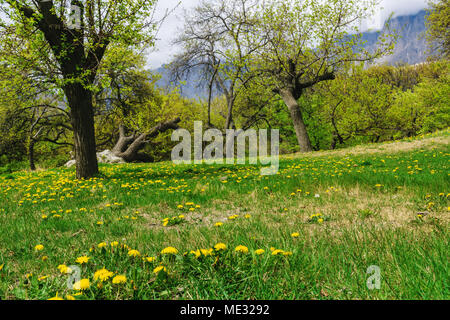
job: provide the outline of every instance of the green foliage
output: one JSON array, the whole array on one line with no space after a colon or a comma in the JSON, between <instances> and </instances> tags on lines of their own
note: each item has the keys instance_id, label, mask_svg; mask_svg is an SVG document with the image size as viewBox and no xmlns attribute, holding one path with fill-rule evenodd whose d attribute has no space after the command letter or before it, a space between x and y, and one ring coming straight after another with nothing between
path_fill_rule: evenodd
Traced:
<instances>
[{"instance_id":1,"label":"green foliage","mask_svg":"<svg viewBox=\"0 0 450 320\"><path fill-rule=\"evenodd\" d=\"M427 23L427 38L432 48L437 52L435 52L438 56L442 55L443 57L450 58L450 0L429 0L430 9L428 10Z\"/></svg>"}]
</instances>

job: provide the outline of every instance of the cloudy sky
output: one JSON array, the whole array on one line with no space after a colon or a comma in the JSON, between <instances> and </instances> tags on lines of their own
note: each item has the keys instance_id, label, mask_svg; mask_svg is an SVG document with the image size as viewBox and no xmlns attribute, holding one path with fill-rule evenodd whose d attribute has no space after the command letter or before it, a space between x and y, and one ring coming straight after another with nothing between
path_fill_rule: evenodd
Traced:
<instances>
[{"instance_id":1,"label":"cloudy sky","mask_svg":"<svg viewBox=\"0 0 450 320\"><path fill-rule=\"evenodd\" d=\"M166 10L176 8L172 14L167 18L162 26L158 35L159 39L156 46L156 51L152 52L148 54L148 66L153 69L159 67L163 64L169 62L173 54L179 50L170 44L177 34L178 30L183 26L182 17L184 10L191 8L197 4L200 0L159 0L157 11L157 13L160 17L163 16ZM384 8L381 14L382 20L386 19L393 11L396 16L401 15L413 14L426 7L427 0L382 0L382 7ZM181 1L181 5L177 6Z\"/></svg>"}]
</instances>

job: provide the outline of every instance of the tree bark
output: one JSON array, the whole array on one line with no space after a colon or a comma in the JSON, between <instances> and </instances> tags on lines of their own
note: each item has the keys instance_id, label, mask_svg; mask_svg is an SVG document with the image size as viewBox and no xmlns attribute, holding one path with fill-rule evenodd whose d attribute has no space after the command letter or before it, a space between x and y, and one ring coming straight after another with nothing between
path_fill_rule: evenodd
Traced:
<instances>
[{"instance_id":1,"label":"tree bark","mask_svg":"<svg viewBox=\"0 0 450 320\"><path fill-rule=\"evenodd\" d=\"M125 151L128 147L135 139L136 138L134 135L128 136L126 136L126 130L124 125L120 123L119 128L119 138L116 144L112 150L113 154L119 154Z\"/></svg>"},{"instance_id":2,"label":"tree bark","mask_svg":"<svg viewBox=\"0 0 450 320\"><path fill-rule=\"evenodd\" d=\"M307 130L306 126L304 122L302 113L298 104L297 100L296 100L292 91L288 89L280 90L280 95L287 106L290 112L291 118L293 122L294 130L295 128L297 138L300 148L301 152L309 152L313 151L312 146Z\"/></svg>"},{"instance_id":3,"label":"tree bark","mask_svg":"<svg viewBox=\"0 0 450 320\"><path fill-rule=\"evenodd\" d=\"M36 169L34 155L34 151L35 141L36 140L32 139L29 144L29 148L28 152L29 160L30 169L31 171L35 171Z\"/></svg>"},{"instance_id":4,"label":"tree bark","mask_svg":"<svg viewBox=\"0 0 450 320\"><path fill-rule=\"evenodd\" d=\"M66 87L65 91L71 111L71 118L74 140L76 167L76 179L83 179L90 178L98 174L98 164L96 154L96 147L94 121L94 115L92 101L92 93L80 84L73 84Z\"/></svg>"}]
</instances>

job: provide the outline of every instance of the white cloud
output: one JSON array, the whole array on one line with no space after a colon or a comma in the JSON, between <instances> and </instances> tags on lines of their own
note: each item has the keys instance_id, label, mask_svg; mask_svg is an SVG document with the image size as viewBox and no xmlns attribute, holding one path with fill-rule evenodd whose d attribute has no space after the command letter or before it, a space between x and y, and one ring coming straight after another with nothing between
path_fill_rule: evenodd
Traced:
<instances>
[{"instance_id":1,"label":"white cloud","mask_svg":"<svg viewBox=\"0 0 450 320\"><path fill-rule=\"evenodd\" d=\"M174 53L175 53L180 49L173 46L171 42L175 39L179 29L183 27L183 12L195 6L200 0L160 0L157 9L157 18L162 18L167 10L174 10L166 19L161 27L157 37L158 39L156 46L153 52L149 53L147 59L149 67L153 69L158 67L170 61Z\"/></svg>"},{"instance_id":2,"label":"white cloud","mask_svg":"<svg viewBox=\"0 0 450 320\"><path fill-rule=\"evenodd\" d=\"M148 54L148 66L153 69L160 67L162 64L170 62L173 55L180 49L173 46L171 43L175 38L179 29L183 26L183 10L191 8L198 4L200 0L181 0L181 3L171 15L166 20L162 26L158 35L159 40L157 41L155 51ZM427 0L382 0L381 7L383 7L381 14L381 25L385 20L392 12L396 16L412 14L416 13L427 6ZM172 9L177 6L180 0L160 0L158 6L157 12L159 17L162 17L167 9Z\"/></svg>"}]
</instances>

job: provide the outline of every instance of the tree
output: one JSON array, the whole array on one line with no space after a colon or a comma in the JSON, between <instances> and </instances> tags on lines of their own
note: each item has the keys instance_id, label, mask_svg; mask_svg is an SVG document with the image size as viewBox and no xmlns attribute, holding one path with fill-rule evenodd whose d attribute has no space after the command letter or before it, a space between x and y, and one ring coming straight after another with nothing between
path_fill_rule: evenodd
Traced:
<instances>
[{"instance_id":1,"label":"tree","mask_svg":"<svg viewBox=\"0 0 450 320\"><path fill-rule=\"evenodd\" d=\"M191 12L186 14L183 32L174 43L183 46L183 52L177 55L171 65L172 74L178 79L183 79L194 70L200 70L202 76L201 80L208 89L208 127L218 127L211 123L211 107L214 87L224 95L227 103L227 111L223 128L228 129L234 127L234 106L243 89L247 86L254 76L248 69L248 61L252 53L263 44L254 42L250 43L247 34L254 23L252 15L259 1L255 0L202 0Z\"/></svg>"},{"instance_id":2,"label":"tree","mask_svg":"<svg viewBox=\"0 0 450 320\"><path fill-rule=\"evenodd\" d=\"M180 110L176 110L177 99L176 94L164 94L161 89L157 89L156 82L160 77L145 69L146 60L144 55L128 48L118 47L112 47L104 58L104 62L99 71L99 85L100 89L95 96L95 106L103 127L108 120L112 120L113 124L117 128L111 138L118 137L112 151L115 155L122 158L128 162L140 161L150 161L152 157L138 152L159 135L171 129L177 129L181 120L176 114ZM169 100L164 98L170 96Z\"/></svg>"},{"instance_id":3,"label":"tree","mask_svg":"<svg viewBox=\"0 0 450 320\"><path fill-rule=\"evenodd\" d=\"M2 111L6 116L4 121L12 124L8 132L13 136L22 138L22 143L26 145L30 167L31 170L35 170L35 147L38 142L44 141L59 145L68 145L68 143L60 140L66 137L67 132L71 131L69 114L66 109L63 101L56 95L52 95L44 88L45 84L39 81L35 82L32 76L28 71L15 68L15 66L5 64L0 58L0 105L3 106Z\"/></svg>"},{"instance_id":4,"label":"tree","mask_svg":"<svg viewBox=\"0 0 450 320\"><path fill-rule=\"evenodd\" d=\"M447 59L450 57L450 0L430 0L429 3L430 8L428 10L427 23L427 39L431 46L433 51Z\"/></svg>"},{"instance_id":5,"label":"tree","mask_svg":"<svg viewBox=\"0 0 450 320\"><path fill-rule=\"evenodd\" d=\"M93 96L98 69L110 44L120 44L127 47L133 46L144 47L152 44L156 22L149 20L157 0L111 0L107 1L79 0L72 0L67 8L68 1L41 0L25 1L0 0L3 12L9 18L1 23L2 33L7 36L8 41L2 44L10 53L7 58L8 62L23 70L33 70L33 77L39 81L47 84L49 88L64 95L70 110L70 116L74 139L74 146L77 164L76 171L77 178L89 178L98 173L94 121Z\"/></svg>"},{"instance_id":6,"label":"tree","mask_svg":"<svg viewBox=\"0 0 450 320\"><path fill-rule=\"evenodd\" d=\"M353 62L369 62L392 51L395 37L386 30L380 37L378 49L373 52L369 52L364 48L358 23L368 18L374 11L379 1L373 0L332 0L328 1L314 0L272 0L264 3L257 8L258 23L253 26L250 33L253 40L257 44L266 44L254 52L252 71L259 75L258 79L264 84L271 87L283 100L290 112L293 124L301 151L307 152L312 150L312 146L298 101L306 89L324 81L335 79L337 73L347 64Z\"/></svg>"}]
</instances>

